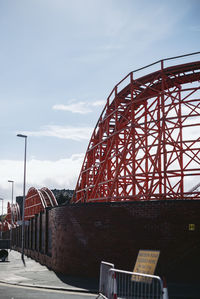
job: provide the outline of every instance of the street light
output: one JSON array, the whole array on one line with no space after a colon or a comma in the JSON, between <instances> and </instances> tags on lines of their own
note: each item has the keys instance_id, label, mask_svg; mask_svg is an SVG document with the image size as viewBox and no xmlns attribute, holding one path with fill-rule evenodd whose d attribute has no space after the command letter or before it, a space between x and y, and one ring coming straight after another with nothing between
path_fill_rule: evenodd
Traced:
<instances>
[{"instance_id":1,"label":"street light","mask_svg":"<svg viewBox=\"0 0 200 299\"><path fill-rule=\"evenodd\" d=\"M2 238L3 224L3 198L0 198L0 199L2 202L2 209L1 222L1 240Z\"/></svg>"},{"instance_id":2,"label":"street light","mask_svg":"<svg viewBox=\"0 0 200 299\"><path fill-rule=\"evenodd\" d=\"M11 224L10 237L11 243L12 241L12 233L13 219L13 197L14 185L14 181L12 180L8 180L9 183L12 183L12 194L11 209Z\"/></svg>"},{"instance_id":3,"label":"street light","mask_svg":"<svg viewBox=\"0 0 200 299\"><path fill-rule=\"evenodd\" d=\"M14 187L14 181L12 180L8 180L9 183L12 183L12 195L11 208L11 225L13 221L13 215L12 211L13 205L13 201Z\"/></svg>"},{"instance_id":4,"label":"street light","mask_svg":"<svg viewBox=\"0 0 200 299\"><path fill-rule=\"evenodd\" d=\"M24 241L25 225L25 197L26 181L26 157L27 141L27 136L22 134L17 134L17 137L21 137L24 138L25 142L24 160L24 175L23 192L23 196L22 213L22 248L21 257L24 264L25 264L24 257Z\"/></svg>"}]
</instances>

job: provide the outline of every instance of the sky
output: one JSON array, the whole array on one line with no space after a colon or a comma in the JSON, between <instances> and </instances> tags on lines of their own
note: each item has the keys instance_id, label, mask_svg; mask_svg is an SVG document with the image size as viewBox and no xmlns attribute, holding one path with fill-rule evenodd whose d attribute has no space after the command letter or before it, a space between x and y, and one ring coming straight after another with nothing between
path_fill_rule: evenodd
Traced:
<instances>
[{"instance_id":1,"label":"sky","mask_svg":"<svg viewBox=\"0 0 200 299\"><path fill-rule=\"evenodd\" d=\"M74 189L82 163L93 129L104 106L107 98L114 86L129 72L163 58L200 51L200 0L98 0L0 0L0 162L0 197L4 199L4 207L6 211L7 201L11 199L11 185L7 180L14 180L14 197L23 194L23 173L24 139L15 136L20 133L27 135L27 182L26 191L32 186L39 188L46 186L51 189Z\"/></svg>"}]
</instances>

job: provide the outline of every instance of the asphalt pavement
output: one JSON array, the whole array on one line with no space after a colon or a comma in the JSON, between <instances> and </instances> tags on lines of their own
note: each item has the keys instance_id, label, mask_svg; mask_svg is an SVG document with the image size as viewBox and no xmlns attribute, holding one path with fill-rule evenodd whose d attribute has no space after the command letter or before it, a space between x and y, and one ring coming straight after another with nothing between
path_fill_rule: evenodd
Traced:
<instances>
[{"instance_id":1,"label":"asphalt pavement","mask_svg":"<svg viewBox=\"0 0 200 299\"><path fill-rule=\"evenodd\" d=\"M8 261L0 262L0 298L3 299L11 298L15 299L22 298L28 299L37 298L57 299L68 298L73 298L73 299L97 297L98 291L98 280L90 278L74 277L57 274L34 260L25 256L25 267L21 259L21 255L18 251L10 250L8 257ZM174 284L168 284L169 298L175 299L184 298L190 299L195 298L195 299L200 298L200 285Z\"/></svg>"},{"instance_id":2,"label":"asphalt pavement","mask_svg":"<svg viewBox=\"0 0 200 299\"><path fill-rule=\"evenodd\" d=\"M93 299L97 298L97 295L91 293L81 292L66 291L60 290L51 290L42 288L30 287L26 287L17 285L17 286L9 284L0 283L0 298L3 299L55 299Z\"/></svg>"},{"instance_id":3,"label":"asphalt pavement","mask_svg":"<svg viewBox=\"0 0 200 299\"><path fill-rule=\"evenodd\" d=\"M18 251L10 250L8 257L8 261L0 262L0 283L4 283L12 285L40 288L52 290L61 290L74 292L81 293L91 293L98 294L98 281L94 279L77 277L67 276L57 274L53 271L49 270L46 266L44 266L32 259L25 256L25 267L21 259L21 255Z\"/></svg>"}]
</instances>

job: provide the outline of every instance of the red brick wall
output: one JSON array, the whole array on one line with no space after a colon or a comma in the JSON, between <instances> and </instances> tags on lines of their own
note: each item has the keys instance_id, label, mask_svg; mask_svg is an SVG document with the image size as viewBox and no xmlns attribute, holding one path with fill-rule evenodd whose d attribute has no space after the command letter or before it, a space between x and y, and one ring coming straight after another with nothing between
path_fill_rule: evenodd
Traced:
<instances>
[{"instance_id":1,"label":"red brick wall","mask_svg":"<svg viewBox=\"0 0 200 299\"><path fill-rule=\"evenodd\" d=\"M72 275L78 275L99 276L99 268L101 260L113 262L117 268L128 270L133 270L139 249L159 250L161 252L157 269L156 274L167 277L168 281L184 281L199 280L200 258L200 201L182 200L184 201L159 201L143 202L87 204L60 206L52 209L42 216L42 231L48 228L49 234L45 232L45 252L38 252L29 248L26 253L30 256L58 272ZM195 224L195 230L190 232L189 228L189 224ZM51 236L51 241L48 243L48 236ZM45 215L48 216L48 221L45 221ZM51 242L51 251L48 247Z\"/></svg>"},{"instance_id":2,"label":"red brick wall","mask_svg":"<svg viewBox=\"0 0 200 299\"><path fill-rule=\"evenodd\" d=\"M139 249L143 249L160 250L161 253L157 269L157 273L171 278L176 280L179 278L188 280L191 276L191 272L188 276L184 273L190 270L195 274L195 269L200 263L200 201L185 201L163 201L116 203L95 204L71 205L58 207L50 211L50 217L52 228L52 268L57 271L69 274L94 275L98 275L101 260L112 262L120 269L133 270L136 259ZM189 224L195 224L195 231L189 231Z\"/></svg>"}]
</instances>

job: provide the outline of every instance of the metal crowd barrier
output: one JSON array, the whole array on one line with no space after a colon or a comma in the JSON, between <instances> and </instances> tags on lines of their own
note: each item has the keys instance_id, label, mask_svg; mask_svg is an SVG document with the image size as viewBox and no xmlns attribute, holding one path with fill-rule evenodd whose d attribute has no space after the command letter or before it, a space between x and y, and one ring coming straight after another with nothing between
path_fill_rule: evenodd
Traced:
<instances>
[{"instance_id":1,"label":"metal crowd barrier","mask_svg":"<svg viewBox=\"0 0 200 299\"><path fill-rule=\"evenodd\" d=\"M138 273L125 271L116 269L110 267L111 264L103 262L101 265L100 276L99 293L99 297L110 299L132 299L130 298L139 299L163 299L163 283L160 277L152 275Z\"/></svg>"},{"instance_id":2,"label":"metal crowd barrier","mask_svg":"<svg viewBox=\"0 0 200 299\"><path fill-rule=\"evenodd\" d=\"M99 288L99 292L100 296L104 298L108 298L108 294L109 288L108 290L109 284L109 270L113 268L114 268L114 264L110 263L109 263L102 261L100 267L100 273Z\"/></svg>"}]
</instances>

